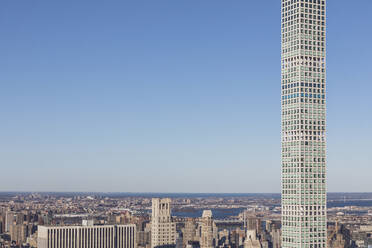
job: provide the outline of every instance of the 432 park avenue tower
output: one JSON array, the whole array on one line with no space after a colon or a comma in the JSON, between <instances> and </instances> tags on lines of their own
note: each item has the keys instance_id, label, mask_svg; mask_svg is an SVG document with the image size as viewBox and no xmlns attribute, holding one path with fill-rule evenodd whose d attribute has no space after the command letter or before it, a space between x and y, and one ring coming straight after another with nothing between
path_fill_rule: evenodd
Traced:
<instances>
[{"instance_id":1,"label":"432 park avenue tower","mask_svg":"<svg viewBox=\"0 0 372 248\"><path fill-rule=\"evenodd\" d=\"M326 215L326 139L325 135L326 129L326 0L281 0L281 10L282 54L281 61L282 79L281 83L282 89L282 212L282 248L321 248L326 247L327 220Z\"/></svg>"}]
</instances>

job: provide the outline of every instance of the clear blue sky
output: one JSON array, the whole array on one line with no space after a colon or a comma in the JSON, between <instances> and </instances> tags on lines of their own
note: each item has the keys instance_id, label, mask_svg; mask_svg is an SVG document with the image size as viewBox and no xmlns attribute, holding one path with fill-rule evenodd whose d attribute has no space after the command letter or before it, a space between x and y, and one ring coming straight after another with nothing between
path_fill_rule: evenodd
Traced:
<instances>
[{"instance_id":1,"label":"clear blue sky","mask_svg":"<svg viewBox=\"0 0 372 248\"><path fill-rule=\"evenodd\" d=\"M222 0L95 1L3 0L0 5L0 191L18 190L69 191L191 192L280 192L280 1ZM372 61L372 0L328 0L328 191L372 191Z\"/></svg>"}]
</instances>

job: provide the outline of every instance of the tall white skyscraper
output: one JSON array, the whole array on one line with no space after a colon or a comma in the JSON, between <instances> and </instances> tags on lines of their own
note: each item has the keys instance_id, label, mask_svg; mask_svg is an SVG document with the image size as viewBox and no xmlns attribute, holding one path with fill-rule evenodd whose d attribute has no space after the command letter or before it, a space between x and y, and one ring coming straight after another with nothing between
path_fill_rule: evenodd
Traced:
<instances>
[{"instance_id":1,"label":"tall white skyscraper","mask_svg":"<svg viewBox=\"0 0 372 248\"><path fill-rule=\"evenodd\" d=\"M326 0L281 0L282 17L282 57L281 61L282 71L282 248L321 248L326 247L326 232L327 228L326 209L326 75Z\"/></svg>"},{"instance_id":2,"label":"tall white skyscraper","mask_svg":"<svg viewBox=\"0 0 372 248\"><path fill-rule=\"evenodd\" d=\"M154 248L159 247L157 248L164 247L175 247L176 243L176 223L172 221L171 210L171 198L158 199L160 198L152 198L152 208L151 231L151 247Z\"/></svg>"}]
</instances>

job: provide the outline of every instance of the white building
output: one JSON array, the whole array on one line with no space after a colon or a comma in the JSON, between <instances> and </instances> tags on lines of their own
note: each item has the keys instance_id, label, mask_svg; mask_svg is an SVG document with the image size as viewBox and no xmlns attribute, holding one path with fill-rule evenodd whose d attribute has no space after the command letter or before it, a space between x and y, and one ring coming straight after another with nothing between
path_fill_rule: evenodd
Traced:
<instances>
[{"instance_id":1,"label":"white building","mask_svg":"<svg viewBox=\"0 0 372 248\"><path fill-rule=\"evenodd\" d=\"M201 222L201 231L200 248L211 248L215 247L214 232L214 222L212 216L212 211L210 210L204 210L202 214Z\"/></svg>"},{"instance_id":2,"label":"white building","mask_svg":"<svg viewBox=\"0 0 372 248\"><path fill-rule=\"evenodd\" d=\"M281 62L282 76L282 205L282 248L325 248L327 243L326 196L326 0L281 0L282 19L282 58Z\"/></svg>"},{"instance_id":3,"label":"white building","mask_svg":"<svg viewBox=\"0 0 372 248\"><path fill-rule=\"evenodd\" d=\"M38 248L136 248L136 225L105 225L103 226L38 226Z\"/></svg>"},{"instance_id":4,"label":"white building","mask_svg":"<svg viewBox=\"0 0 372 248\"><path fill-rule=\"evenodd\" d=\"M152 208L151 231L151 248L160 247L167 247L176 245L176 223L172 222L171 211L171 198L158 199L160 198L152 198Z\"/></svg>"},{"instance_id":5,"label":"white building","mask_svg":"<svg viewBox=\"0 0 372 248\"><path fill-rule=\"evenodd\" d=\"M247 230L246 235L246 239L244 243L244 248L262 248L260 240L257 238L257 234L255 229L251 229L253 230Z\"/></svg>"}]
</instances>

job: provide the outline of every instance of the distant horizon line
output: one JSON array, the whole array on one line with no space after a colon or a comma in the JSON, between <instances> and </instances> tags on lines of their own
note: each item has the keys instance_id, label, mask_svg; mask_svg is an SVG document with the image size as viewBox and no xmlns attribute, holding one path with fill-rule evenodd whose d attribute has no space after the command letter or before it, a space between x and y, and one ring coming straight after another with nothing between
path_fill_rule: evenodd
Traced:
<instances>
[{"instance_id":1,"label":"distant horizon line","mask_svg":"<svg viewBox=\"0 0 372 248\"><path fill-rule=\"evenodd\" d=\"M253 194L251 195L258 194L267 194L269 195L276 194L280 195L282 193L276 192L256 192L236 193L228 192L223 193L215 192L128 192L122 191L124 192L118 191L0 191L0 194L7 193L70 193L91 194L165 194L163 195L170 194L188 194L193 195L197 194L206 195L210 194L219 195L225 195L227 194L232 195ZM327 194L371 194L372 192L372 191L368 192L369 191L351 191L347 192L339 191L334 191L332 192L327 192Z\"/></svg>"}]
</instances>

